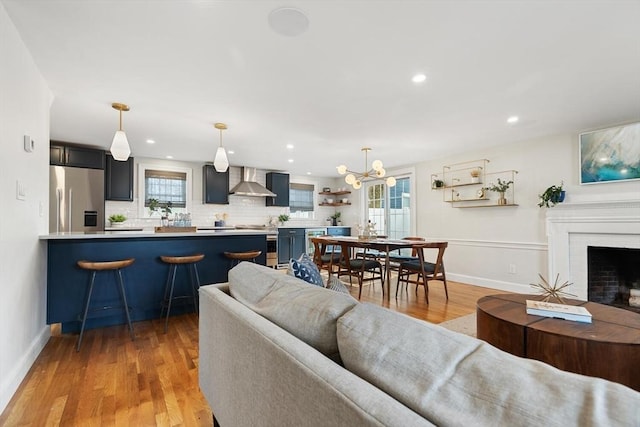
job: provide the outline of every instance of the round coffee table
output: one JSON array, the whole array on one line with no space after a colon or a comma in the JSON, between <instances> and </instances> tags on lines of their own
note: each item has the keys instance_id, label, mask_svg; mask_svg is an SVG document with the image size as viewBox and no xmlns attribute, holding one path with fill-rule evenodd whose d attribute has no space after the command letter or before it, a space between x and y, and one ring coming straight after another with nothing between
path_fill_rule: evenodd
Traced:
<instances>
[{"instance_id":1,"label":"round coffee table","mask_svg":"<svg viewBox=\"0 0 640 427\"><path fill-rule=\"evenodd\" d=\"M592 323L584 323L526 314L526 299L540 300L540 295L505 294L482 297L477 304L477 337L503 350L515 355L539 360L564 370L590 376L603 378L620 383L640 391L640 314L626 310L596 303L576 300L566 300L566 304L585 307L592 315Z\"/></svg>"}]
</instances>

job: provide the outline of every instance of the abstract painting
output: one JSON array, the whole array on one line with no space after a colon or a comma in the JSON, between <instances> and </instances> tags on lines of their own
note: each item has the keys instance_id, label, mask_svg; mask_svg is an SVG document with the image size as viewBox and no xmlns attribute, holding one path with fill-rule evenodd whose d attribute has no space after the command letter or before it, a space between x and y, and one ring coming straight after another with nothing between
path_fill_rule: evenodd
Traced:
<instances>
[{"instance_id":1,"label":"abstract painting","mask_svg":"<svg viewBox=\"0 0 640 427\"><path fill-rule=\"evenodd\" d=\"M580 156L580 184L586 184L622 181L640 179L640 122L590 132L586 132L579 135Z\"/></svg>"}]
</instances>

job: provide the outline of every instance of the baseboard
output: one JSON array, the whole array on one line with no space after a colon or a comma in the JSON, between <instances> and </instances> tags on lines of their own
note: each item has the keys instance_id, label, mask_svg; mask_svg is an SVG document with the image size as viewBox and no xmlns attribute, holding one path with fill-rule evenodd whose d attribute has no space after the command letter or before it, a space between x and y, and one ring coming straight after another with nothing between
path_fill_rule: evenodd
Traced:
<instances>
[{"instance_id":1,"label":"baseboard","mask_svg":"<svg viewBox=\"0 0 640 427\"><path fill-rule=\"evenodd\" d=\"M9 373L0 383L0 413L3 412L40 353L48 341L51 334L49 325L45 325L40 332L34 339L29 347Z\"/></svg>"},{"instance_id":2,"label":"baseboard","mask_svg":"<svg viewBox=\"0 0 640 427\"><path fill-rule=\"evenodd\" d=\"M451 273L447 271L447 279L457 282L478 286L500 290L509 292L522 293L532 293L532 289L529 285L525 285L518 283L508 282L489 279L472 276Z\"/></svg>"}]
</instances>

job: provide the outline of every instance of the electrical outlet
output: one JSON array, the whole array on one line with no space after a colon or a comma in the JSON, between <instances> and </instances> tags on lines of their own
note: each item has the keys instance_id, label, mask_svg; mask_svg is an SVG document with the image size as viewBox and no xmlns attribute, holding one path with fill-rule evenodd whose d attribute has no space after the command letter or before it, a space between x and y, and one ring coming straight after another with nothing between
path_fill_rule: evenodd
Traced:
<instances>
[{"instance_id":1,"label":"electrical outlet","mask_svg":"<svg viewBox=\"0 0 640 427\"><path fill-rule=\"evenodd\" d=\"M515 274L517 273L517 269L515 264L509 264L509 274Z\"/></svg>"}]
</instances>

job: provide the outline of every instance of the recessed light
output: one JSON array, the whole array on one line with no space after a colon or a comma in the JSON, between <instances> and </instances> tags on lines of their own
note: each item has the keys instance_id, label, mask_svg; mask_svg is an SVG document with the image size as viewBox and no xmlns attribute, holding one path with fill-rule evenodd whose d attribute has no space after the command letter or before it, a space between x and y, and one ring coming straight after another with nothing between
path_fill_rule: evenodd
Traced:
<instances>
[{"instance_id":1,"label":"recessed light","mask_svg":"<svg viewBox=\"0 0 640 427\"><path fill-rule=\"evenodd\" d=\"M227 153L230 154L235 154L235 151L231 150L227 150Z\"/></svg>"},{"instance_id":2,"label":"recessed light","mask_svg":"<svg viewBox=\"0 0 640 427\"><path fill-rule=\"evenodd\" d=\"M169 155L167 155L166 158L169 159L173 159L173 156Z\"/></svg>"},{"instance_id":3,"label":"recessed light","mask_svg":"<svg viewBox=\"0 0 640 427\"><path fill-rule=\"evenodd\" d=\"M270 12L268 18L268 22L273 31L283 36L294 37L302 34L308 30L309 26L309 21L306 15L301 10L290 7L281 7Z\"/></svg>"},{"instance_id":4,"label":"recessed light","mask_svg":"<svg viewBox=\"0 0 640 427\"><path fill-rule=\"evenodd\" d=\"M312 173L311 172L307 172L307 175L312 175Z\"/></svg>"},{"instance_id":5,"label":"recessed light","mask_svg":"<svg viewBox=\"0 0 640 427\"><path fill-rule=\"evenodd\" d=\"M152 139L148 139L147 138L146 143L150 144L154 144L155 142L156 141Z\"/></svg>"},{"instance_id":6,"label":"recessed light","mask_svg":"<svg viewBox=\"0 0 640 427\"><path fill-rule=\"evenodd\" d=\"M293 163L294 161L294 159L288 159L289 164L290 163Z\"/></svg>"},{"instance_id":7,"label":"recessed light","mask_svg":"<svg viewBox=\"0 0 640 427\"><path fill-rule=\"evenodd\" d=\"M293 149L294 147L294 145L292 144L287 144L286 147L288 149Z\"/></svg>"},{"instance_id":8,"label":"recessed light","mask_svg":"<svg viewBox=\"0 0 640 427\"><path fill-rule=\"evenodd\" d=\"M512 124L514 124L518 122L519 121L519 117L517 116L512 116L507 119L507 123Z\"/></svg>"},{"instance_id":9,"label":"recessed light","mask_svg":"<svg viewBox=\"0 0 640 427\"><path fill-rule=\"evenodd\" d=\"M415 83L421 83L425 81L426 81L427 76L425 74L419 73L421 74L417 74L412 77L412 81Z\"/></svg>"}]
</instances>

